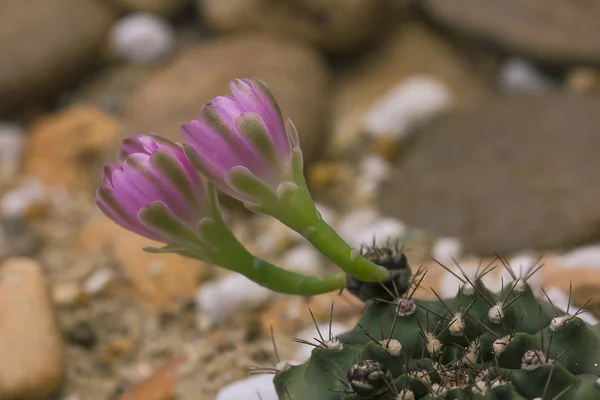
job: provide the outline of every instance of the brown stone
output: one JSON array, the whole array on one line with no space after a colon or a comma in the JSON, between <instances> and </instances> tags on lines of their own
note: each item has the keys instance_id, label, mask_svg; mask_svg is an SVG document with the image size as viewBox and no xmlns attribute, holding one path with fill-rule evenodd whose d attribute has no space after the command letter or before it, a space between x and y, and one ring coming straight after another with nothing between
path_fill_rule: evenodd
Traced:
<instances>
[{"instance_id":1,"label":"brown stone","mask_svg":"<svg viewBox=\"0 0 600 400\"><path fill-rule=\"evenodd\" d=\"M207 265L175 254L153 254L142 251L143 247L162 245L133 233L122 228L107 218L99 217L89 222L83 229L78 239L78 248L83 252L83 256L89 257L98 252L109 252L124 270L131 281L135 296L152 309L158 312L167 312L179 306L182 302L192 298L199 284L207 277L208 271Z\"/></svg>"},{"instance_id":2,"label":"brown stone","mask_svg":"<svg viewBox=\"0 0 600 400\"><path fill-rule=\"evenodd\" d=\"M25 162L25 173L36 178L48 187L62 188L89 187L100 183L100 171L93 165L93 161L98 155L103 153L109 145L113 143L119 128L118 122L108 115L93 107L79 106L48 115L35 122L31 128Z\"/></svg>"},{"instance_id":3,"label":"brown stone","mask_svg":"<svg viewBox=\"0 0 600 400\"><path fill-rule=\"evenodd\" d=\"M99 2L91 0L4 0L0 4L0 100L0 115L6 115L40 103L49 100L67 86L77 81L98 56L106 34L114 17Z\"/></svg>"},{"instance_id":4,"label":"brown stone","mask_svg":"<svg viewBox=\"0 0 600 400\"><path fill-rule=\"evenodd\" d=\"M61 334L58 328L42 269L39 263L34 260L26 258L12 258L0 265L0 338L0 399L36 399L48 396L56 392L63 380L65 373L65 364Z\"/></svg>"},{"instance_id":5,"label":"brown stone","mask_svg":"<svg viewBox=\"0 0 600 400\"><path fill-rule=\"evenodd\" d=\"M119 397L119 400L169 400L174 398L177 384L177 376L185 361L185 357L181 356L177 356L172 358L155 371L151 376L134 386Z\"/></svg>"},{"instance_id":6,"label":"brown stone","mask_svg":"<svg viewBox=\"0 0 600 400\"><path fill-rule=\"evenodd\" d=\"M179 130L182 124L198 117L202 107L215 96L230 94L229 83L233 78L245 78L256 77L264 80L278 101L284 115L292 119L298 130L303 151L307 160L313 159L324 141L324 118L326 114L326 75L324 63L317 53L310 48L289 40L263 35L247 35L204 42L184 51L168 66L158 73L134 94L128 110L129 119L123 136L128 136L141 132L154 132L178 141L182 140Z\"/></svg>"}]
</instances>

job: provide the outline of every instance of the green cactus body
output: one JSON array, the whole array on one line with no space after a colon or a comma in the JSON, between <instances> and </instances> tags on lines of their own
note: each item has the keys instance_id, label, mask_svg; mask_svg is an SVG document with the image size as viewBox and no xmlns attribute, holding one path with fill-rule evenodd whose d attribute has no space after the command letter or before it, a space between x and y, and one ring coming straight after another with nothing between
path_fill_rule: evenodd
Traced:
<instances>
[{"instance_id":1,"label":"green cactus body","mask_svg":"<svg viewBox=\"0 0 600 400\"><path fill-rule=\"evenodd\" d=\"M411 300L418 280L404 272L401 277L407 281L394 284L405 292L395 295L389 290L384 298L366 299L364 293L381 293L381 290L360 289L361 299L367 303L366 311L355 328L331 341L314 349L311 358L305 363L277 373L274 380L280 400L409 400L413 399L576 400L600 399L600 326L590 327L579 318L558 312L550 302L536 299L525 278L505 286L500 293L491 293L482 283L482 273L465 283L454 298L441 301Z\"/></svg>"}]
</instances>

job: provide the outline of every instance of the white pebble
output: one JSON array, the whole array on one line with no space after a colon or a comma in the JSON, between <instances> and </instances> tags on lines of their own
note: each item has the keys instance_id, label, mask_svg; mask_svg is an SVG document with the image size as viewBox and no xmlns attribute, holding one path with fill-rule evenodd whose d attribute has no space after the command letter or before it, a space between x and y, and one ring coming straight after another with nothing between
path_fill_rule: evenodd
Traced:
<instances>
[{"instance_id":1,"label":"white pebble","mask_svg":"<svg viewBox=\"0 0 600 400\"><path fill-rule=\"evenodd\" d=\"M23 217L26 213L29 210L37 204L42 204L47 199L45 189L37 180L29 179L23 182L20 186L7 192L0 200L0 213L5 217Z\"/></svg>"},{"instance_id":2,"label":"white pebble","mask_svg":"<svg viewBox=\"0 0 600 400\"><path fill-rule=\"evenodd\" d=\"M336 230L341 237L353 246L356 242L359 247L362 239L358 237L365 228L379 218L379 214L374 208L362 208L353 210L342 216L337 225Z\"/></svg>"},{"instance_id":3,"label":"white pebble","mask_svg":"<svg viewBox=\"0 0 600 400\"><path fill-rule=\"evenodd\" d=\"M385 246L389 244L393 244L397 242L401 242L406 233L406 225L394 218L390 217L381 217L371 223L356 233L349 244L357 248L361 245L370 245L374 242L376 246Z\"/></svg>"},{"instance_id":4,"label":"white pebble","mask_svg":"<svg viewBox=\"0 0 600 400\"><path fill-rule=\"evenodd\" d=\"M379 190L380 186L389 176L392 168L389 162L377 155L371 155L363 158L359 166L359 175L356 179L354 185L356 193L359 199L371 200L375 198Z\"/></svg>"},{"instance_id":5,"label":"white pebble","mask_svg":"<svg viewBox=\"0 0 600 400\"><path fill-rule=\"evenodd\" d=\"M20 165L26 138L24 130L20 127L18 125L5 123L0 123L0 183L12 180L18 172Z\"/></svg>"},{"instance_id":6,"label":"white pebble","mask_svg":"<svg viewBox=\"0 0 600 400\"><path fill-rule=\"evenodd\" d=\"M274 374L258 374L242 380L231 383L220 390L215 399L216 400L279 400L273 383Z\"/></svg>"},{"instance_id":7,"label":"white pebble","mask_svg":"<svg viewBox=\"0 0 600 400\"><path fill-rule=\"evenodd\" d=\"M528 255L518 255L509 259L508 262L511 268L519 278L521 276L524 277L530 271L540 265L540 261L535 257ZM534 274L527 280L527 284L534 288L541 286L541 274L538 270L538 272ZM507 272L505 268L502 268L502 271L505 284L509 282L513 282L512 277L505 272Z\"/></svg>"},{"instance_id":8,"label":"white pebble","mask_svg":"<svg viewBox=\"0 0 600 400\"><path fill-rule=\"evenodd\" d=\"M233 273L219 280L208 282L200 287L196 294L196 305L198 310L208 316L214 321L219 322L234 314L255 309L263 305L272 297L274 293L268 289L261 286L240 274Z\"/></svg>"},{"instance_id":9,"label":"white pebble","mask_svg":"<svg viewBox=\"0 0 600 400\"><path fill-rule=\"evenodd\" d=\"M566 312L569 303L569 299L568 295L560 289L556 287L550 287L546 289L546 293L554 305L554 306L563 311ZM593 326L593 325L597 324L600 320L593 315L589 312L584 312L578 315L578 317L588 324ZM569 315L573 315L578 309L578 307L572 304L571 304L569 308Z\"/></svg>"},{"instance_id":10,"label":"white pebble","mask_svg":"<svg viewBox=\"0 0 600 400\"><path fill-rule=\"evenodd\" d=\"M332 226L335 224L338 218L337 212L331 207L328 206L317 202L315 202L315 205L323 220L324 221L328 224Z\"/></svg>"},{"instance_id":11,"label":"white pebble","mask_svg":"<svg viewBox=\"0 0 600 400\"><path fill-rule=\"evenodd\" d=\"M149 64L159 62L165 60L172 52L174 48L175 35L173 27L164 19L155 15L150 13L139 12L127 15L116 22L111 31L110 36L110 44L117 55L132 62L142 64Z\"/></svg>"},{"instance_id":12,"label":"white pebble","mask_svg":"<svg viewBox=\"0 0 600 400\"><path fill-rule=\"evenodd\" d=\"M514 92L542 93L552 89L553 85L550 79L542 74L536 67L524 59L518 58L510 58L502 65L498 78L500 88L507 91Z\"/></svg>"},{"instance_id":13,"label":"white pebble","mask_svg":"<svg viewBox=\"0 0 600 400\"><path fill-rule=\"evenodd\" d=\"M280 262L282 267L287 268L296 272L307 275L317 275L322 273L323 259L320 253L309 244L301 244L289 250L282 255Z\"/></svg>"},{"instance_id":14,"label":"white pebble","mask_svg":"<svg viewBox=\"0 0 600 400\"><path fill-rule=\"evenodd\" d=\"M452 262L453 259L457 259L461 256L463 251L462 244L458 238L452 237L444 237L437 239L433 246L432 250L432 254L434 258L440 262L446 263Z\"/></svg>"},{"instance_id":15,"label":"white pebble","mask_svg":"<svg viewBox=\"0 0 600 400\"><path fill-rule=\"evenodd\" d=\"M90 295L96 295L102 292L114 278L114 273L112 269L104 267L106 268L101 268L95 271L87 278L83 284L83 288L84 292Z\"/></svg>"},{"instance_id":16,"label":"white pebble","mask_svg":"<svg viewBox=\"0 0 600 400\"><path fill-rule=\"evenodd\" d=\"M441 285L440 294L442 298L452 298L456 296L463 283L450 272L445 272L441 280ZM461 268L459 268L454 265L451 266L444 263L448 268L462 279L466 281L463 276L461 270L465 273L472 283L479 264L471 261L458 261ZM498 291L501 287L501 279L498 278L498 274L494 274L495 271L486 275L482 280L485 285L493 291ZM471 285L466 282L467 287Z\"/></svg>"},{"instance_id":17,"label":"white pebble","mask_svg":"<svg viewBox=\"0 0 600 400\"><path fill-rule=\"evenodd\" d=\"M579 267L579 268L600 269L600 245L591 245L578 248L568 253L564 254L561 258L561 265L568 268Z\"/></svg>"},{"instance_id":18,"label":"white pebble","mask_svg":"<svg viewBox=\"0 0 600 400\"><path fill-rule=\"evenodd\" d=\"M58 283L52 287L52 298L54 302L57 306L68 307L76 304L82 293L81 288L77 282L69 281L71 282L64 282Z\"/></svg>"},{"instance_id":19,"label":"white pebble","mask_svg":"<svg viewBox=\"0 0 600 400\"><path fill-rule=\"evenodd\" d=\"M378 155L373 154L364 157L361 161L359 167L360 175L367 176L374 180L381 181L389 177L392 170L391 164L382 157Z\"/></svg>"},{"instance_id":20,"label":"white pebble","mask_svg":"<svg viewBox=\"0 0 600 400\"><path fill-rule=\"evenodd\" d=\"M435 115L449 107L452 101L452 95L449 89L438 79L427 76L414 76L406 79L390 90L374 105L368 111L363 121L365 132L374 136L400 139L416 124Z\"/></svg>"},{"instance_id":21,"label":"white pebble","mask_svg":"<svg viewBox=\"0 0 600 400\"><path fill-rule=\"evenodd\" d=\"M330 335L329 337L330 328L329 323L324 323L319 325L318 326L318 332L314 325L313 325L297 333L294 337L300 339L317 344L316 339L321 340L319 333L320 332L324 340L328 342ZM296 360L304 361L308 360L314 347L303 344L298 344L298 348L295 355ZM343 333L347 332L349 328L343 324L334 321L331 325L331 336L335 338Z\"/></svg>"}]
</instances>

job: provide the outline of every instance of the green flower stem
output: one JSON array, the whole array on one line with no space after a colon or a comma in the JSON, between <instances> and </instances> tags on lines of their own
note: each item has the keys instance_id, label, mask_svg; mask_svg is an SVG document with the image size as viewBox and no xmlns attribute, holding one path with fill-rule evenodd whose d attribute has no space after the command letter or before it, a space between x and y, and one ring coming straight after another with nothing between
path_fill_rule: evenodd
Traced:
<instances>
[{"instance_id":1,"label":"green flower stem","mask_svg":"<svg viewBox=\"0 0 600 400\"><path fill-rule=\"evenodd\" d=\"M323 220L319 219L310 226L304 229L302 233L307 240L318 250L344 271L350 275L365 282L375 282L384 280L389 276L389 272L386 268L379 266L363 257L359 252L351 247Z\"/></svg>"},{"instance_id":2,"label":"green flower stem","mask_svg":"<svg viewBox=\"0 0 600 400\"><path fill-rule=\"evenodd\" d=\"M365 282L376 282L385 280L389 275L389 271L385 268L377 265L363 257L359 252L347 244L320 216L301 175L295 180L299 183L289 182L278 187L276 199L265 196L261 203L245 204L249 210L273 216L290 228L299 233L304 237L319 251L349 275Z\"/></svg>"},{"instance_id":3,"label":"green flower stem","mask_svg":"<svg viewBox=\"0 0 600 400\"><path fill-rule=\"evenodd\" d=\"M254 256L242 248L233 250L229 249L226 256L216 256L213 261L214 265L222 267L241 274L258 284L264 287L279 293L309 296L332 292L346 287L347 283L347 279L345 273L336 273L319 276L308 276L284 269ZM201 256L193 257L192 258L203 260Z\"/></svg>"},{"instance_id":4,"label":"green flower stem","mask_svg":"<svg viewBox=\"0 0 600 400\"><path fill-rule=\"evenodd\" d=\"M274 291L282 293L309 296L337 291L346 287L347 283L346 275L343 273L336 273L319 276L308 276L299 274L276 266L264 260L258 258L254 258L254 268L250 270L240 271L243 275L262 286Z\"/></svg>"}]
</instances>

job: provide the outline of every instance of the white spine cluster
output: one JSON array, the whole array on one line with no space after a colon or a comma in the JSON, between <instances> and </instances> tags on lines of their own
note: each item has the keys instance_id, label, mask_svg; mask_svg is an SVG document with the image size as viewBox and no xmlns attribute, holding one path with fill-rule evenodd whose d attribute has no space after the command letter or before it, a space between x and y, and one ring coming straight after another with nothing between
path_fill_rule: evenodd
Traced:
<instances>
[{"instance_id":1,"label":"white spine cluster","mask_svg":"<svg viewBox=\"0 0 600 400\"><path fill-rule=\"evenodd\" d=\"M396 398L396 400L415 400L415 396L413 392L411 390L407 389L402 389L398 394Z\"/></svg>"},{"instance_id":2,"label":"white spine cluster","mask_svg":"<svg viewBox=\"0 0 600 400\"><path fill-rule=\"evenodd\" d=\"M454 317L450 323L449 330L452 336L462 336L464 332L465 324L464 318L462 314L457 312L454 316Z\"/></svg>"},{"instance_id":3,"label":"white spine cluster","mask_svg":"<svg viewBox=\"0 0 600 400\"><path fill-rule=\"evenodd\" d=\"M431 356L437 356L441 352L442 346L441 341L433 334L429 332L428 331L425 335L425 345L428 352Z\"/></svg>"},{"instance_id":4,"label":"white spine cluster","mask_svg":"<svg viewBox=\"0 0 600 400\"><path fill-rule=\"evenodd\" d=\"M390 355L395 356L399 356L402 350L402 345L400 341L395 339L385 339L379 342L380 344Z\"/></svg>"},{"instance_id":5,"label":"white spine cluster","mask_svg":"<svg viewBox=\"0 0 600 400\"><path fill-rule=\"evenodd\" d=\"M552 319L550 326L551 331L556 331L560 329L566 325L569 321L573 320L574 317L573 317L569 315L562 315L564 316L557 317Z\"/></svg>"},{"instance_id":6,"label":"white spine cluster","mask_svg":"<svg viewBox=\"0 0 600 400\"><path fill-rule=\"evenodd\" d=\"M510 343L512 339L510 335L508 335L496 340L495 340L492 346L494 354L498 356L504 352Z\"/></svg>"},{"instance_id":7,"label":"white spine cluster","mask_svg":"<svg viewBox=\"0 0 600 400\"><path fill-rule=\"evenodd\" d=\"M488 312L488 318L490 322L495 323L497 324L501 322L504 317L504 311L502 303L497 303L497 304L491 307Z\"/></svg>"}]
</instances>

